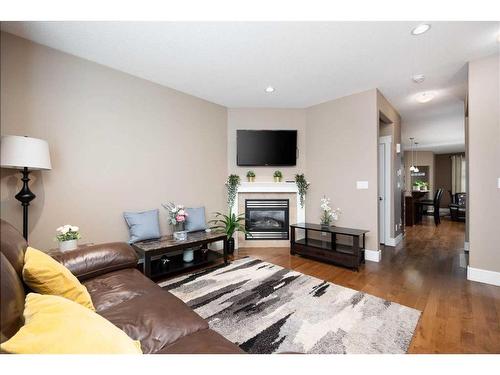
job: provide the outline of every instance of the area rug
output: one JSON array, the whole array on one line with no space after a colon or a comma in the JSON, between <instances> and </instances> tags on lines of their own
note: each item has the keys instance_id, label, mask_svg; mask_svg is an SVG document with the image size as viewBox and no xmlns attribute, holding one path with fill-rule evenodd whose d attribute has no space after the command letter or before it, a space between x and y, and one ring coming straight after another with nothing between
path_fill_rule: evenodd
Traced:
<instances>
[{"instance_id":1,"label":"area rug","mask_svg":"<svg viewBox=\"0 0 500 375\"><path fill-rule=\"evenodd\" d=\"M361 292L318 279L304 274L253 258L247 257L233 262L229 265L182 276L159 284L182 300L208 321L210 327L249 353L270 353L289 352L312 353L406 353L411 341L420 315L420 311Z\"/></svg>"}]
</instances>

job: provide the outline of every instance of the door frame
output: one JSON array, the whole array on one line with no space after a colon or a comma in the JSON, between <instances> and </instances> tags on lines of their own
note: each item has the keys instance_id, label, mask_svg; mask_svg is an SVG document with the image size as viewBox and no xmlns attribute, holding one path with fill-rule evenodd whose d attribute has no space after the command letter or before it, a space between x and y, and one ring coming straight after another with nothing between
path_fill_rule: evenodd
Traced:
<instances>
[{"instance_id":1,"label":"door frame","mask_svg":"<svg viewBox=\"0 0 500 375\"><path fill-rule=\"evenodd\" d=\"M384 238L379 238L379 243L387 245L391 238L391 214L393 202L392 203L391 191L392 171L391 167L392 153L392 136L380 136L379 139L378 144L384 144L384 174L384 205L383 203L384 211L384 217L385 221L384 226ZM379 172L376 177L379 178Z\"/></svg>"}]
</instances>

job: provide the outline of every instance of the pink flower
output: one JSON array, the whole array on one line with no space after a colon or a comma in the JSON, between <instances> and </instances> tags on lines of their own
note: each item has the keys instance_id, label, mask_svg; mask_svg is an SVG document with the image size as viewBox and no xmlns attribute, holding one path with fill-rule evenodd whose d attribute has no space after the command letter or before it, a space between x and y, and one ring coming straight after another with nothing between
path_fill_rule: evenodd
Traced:
<instances>
[{"instance_id":1,"label":"pink flower","mask_svg":"<svg viewBox=\"0 0 500 375\"><path fill-rule=\"evenodd\" d=\"M183 222L185 221L185 217L181 215L177 215L176 217L176 221L179 222Z\"/></svg>"}]
</instances>

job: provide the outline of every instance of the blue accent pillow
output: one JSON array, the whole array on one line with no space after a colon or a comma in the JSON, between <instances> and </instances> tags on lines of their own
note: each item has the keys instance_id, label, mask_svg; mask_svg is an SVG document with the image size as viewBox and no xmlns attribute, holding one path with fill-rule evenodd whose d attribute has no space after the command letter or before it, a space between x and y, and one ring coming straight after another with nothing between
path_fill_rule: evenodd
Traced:
<instances>
[{"instance_id":1,"label":"blue accent pillow","mask_svg":"<svg viewBox=\"0 0 500 375\"><path fill-rule=\"evenodd\" d=\"M143 240L153 239L157 239L161 237L160 231L159 220L159 209L154 210L139 212L124 212L123 214L129 228L130 237L129 242L131 244Z\"/></svg>"},{"instance_id":2,"label":"blue accent pillow","mask_svg":"<svg viewBox=\"0 0 500 375\"><path fill-rule=\"evenodd\" d=\"M186 208L186 212L188 215L186 221L185 230L189 232L204 230L207 228L205 216L205 207L199 207L197 208Z\"/></svg>"}]
</instances>

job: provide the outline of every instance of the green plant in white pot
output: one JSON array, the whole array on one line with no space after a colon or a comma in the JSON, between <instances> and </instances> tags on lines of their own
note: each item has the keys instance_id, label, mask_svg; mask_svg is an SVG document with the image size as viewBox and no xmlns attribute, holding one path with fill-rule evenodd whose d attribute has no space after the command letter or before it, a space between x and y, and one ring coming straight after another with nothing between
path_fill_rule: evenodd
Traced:
<instances>
[{"instance_id":1,"label":"green plant in white pot","mask_svg":"<svg viewBox=\"0 0 500 375\"><path fill-rule=\"evenodd\" d=\"M248 170L246 177L247 175L248 182L254 182L255 180L256 175L254 171L250 170L249 172Z\"/></svg>"},{"instance_id":2,"label":"green plant in white pot","mask_svg":"<svg viewBox=\"0 0 500 375\"><path fill-rule=\"evenodd\" d=\"M281 181L283 177L282 172L278 170L276 170L273 175L275 183L276 182L281 182Z\"/></svg>"},{"instance_id":3,"label":"green plant in white pot","mask_svg":"<svg viewBox=\"0 0 500 375\"><path fill-rule=\"evenodd\" d=\"M79 231L79 227L67 224L56 229L58 233L56 239L59 243L59 248L61 252L63 252L76 249L78 245L78 241L81 237Z\"/></svg>"}]
</instances>

